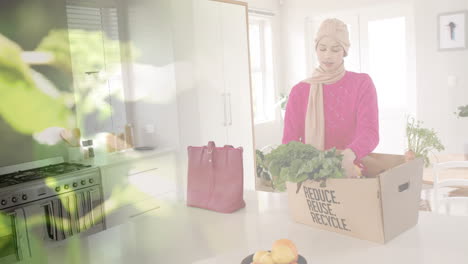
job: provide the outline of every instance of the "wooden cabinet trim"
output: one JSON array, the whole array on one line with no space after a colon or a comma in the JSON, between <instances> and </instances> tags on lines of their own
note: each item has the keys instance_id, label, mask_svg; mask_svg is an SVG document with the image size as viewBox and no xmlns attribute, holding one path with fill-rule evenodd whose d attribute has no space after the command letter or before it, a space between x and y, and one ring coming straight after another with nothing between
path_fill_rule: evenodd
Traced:
<instances>
[{"instance_id":1,"label":"wooden cabinet trim","mask_svg":"<svg viewBox=\"0 0 468 264\"><path fill-rule=\"evenodd\" d=\"M231 4L242 5L247 7L249 5L245 2L238 1L232 0L210 0L213 1L218 2L222 2Z\"/></svg>"}]
</instances>

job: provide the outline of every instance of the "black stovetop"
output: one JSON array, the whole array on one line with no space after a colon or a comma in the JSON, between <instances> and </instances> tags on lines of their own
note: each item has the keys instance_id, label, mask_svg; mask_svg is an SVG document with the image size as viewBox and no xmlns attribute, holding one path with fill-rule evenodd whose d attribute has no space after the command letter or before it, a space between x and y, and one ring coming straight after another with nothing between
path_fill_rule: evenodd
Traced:
<instances>
[{"instance_id":1,"label":"black stovetop","mask_svg":"<svg viewBox=\"0 0 468 264\"><path fill-rule=\"evenodd\" d=\"M80 170L91 167L91 165L86 165L75 163L69 163L66 162L62 163L56 164L23 171L19 171L7 174L0 175L0 188L1 188L21 183L48 178L67 173Z\"/></svg>"}]
</instances>

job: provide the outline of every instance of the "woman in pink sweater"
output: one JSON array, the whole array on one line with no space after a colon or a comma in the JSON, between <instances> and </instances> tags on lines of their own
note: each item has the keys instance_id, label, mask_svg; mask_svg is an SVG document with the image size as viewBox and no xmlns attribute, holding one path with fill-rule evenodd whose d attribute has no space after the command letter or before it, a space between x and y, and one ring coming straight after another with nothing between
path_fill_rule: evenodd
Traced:
<instances>
[{"instance_id":1,"label":"woman in pink sweater","mask_svg":"<svg viewBox=\"0 0 468 264\"><path fill-rule=\"evenodd\" d=\"M379 131L378 110L376 90L371 78L367 74L351 72L344 69L344 59L347 55L350 47L348 29L342 21L335 19L327 19L321 24L315 40L317 56L320 64L311 77L299 83L293 87L290 93L286 110L283 138L282 143L285 144L291 141L297 141L309 144L321 150L328 149L335 147L343 152L343 167L347 176L352 177L356 176L355 164L359 164L362 158L374 150L379 143Z\"/></svg>"}]
</instances>

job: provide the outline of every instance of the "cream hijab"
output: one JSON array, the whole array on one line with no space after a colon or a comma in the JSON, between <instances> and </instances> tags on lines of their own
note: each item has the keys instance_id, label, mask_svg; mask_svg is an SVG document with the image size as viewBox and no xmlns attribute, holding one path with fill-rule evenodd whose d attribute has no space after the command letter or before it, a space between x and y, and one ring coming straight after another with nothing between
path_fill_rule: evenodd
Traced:
<instances>
[{"instance_id":1,"label":"cream hijab","mask_svg":"<svg viewBox=\"0 0 468 264\"><path fill-rule=\"evenodd\" d=\"M324 114L323 91L323 85L332 84L343 78L346 73L343 62L336 70L326 72L324 68L319 67L313 72L312 77L304 81L305 82L310 83L310 88L307 113L305 123L305 143L311 145L320 150L324 150L325 140L325 125ZM347 55L350 47L349 34L345 23L337 19L331 18L333 19L326 19L319 27L315 41L316 47L321 39L326 36L333 38L343 47L345 58Z\"/></svg>"},{"instance_id":2,"label":"cream hijab","mask_svg":"<svg viewBox=\"0 0 468 264\"><path fill-rule=\"evenodd\" d=\"M308 106L305 123L305 143L311 145L320 150L324 150L325 146L325 121L324 114L323 91L323 85L332 84L343 78L346 73L343 62L336 70L329 72L325 71L321 66L317 68L309 79L305 80L305 82L310 83L310 89L308 102Z\"/></svg>"}]
</instances>

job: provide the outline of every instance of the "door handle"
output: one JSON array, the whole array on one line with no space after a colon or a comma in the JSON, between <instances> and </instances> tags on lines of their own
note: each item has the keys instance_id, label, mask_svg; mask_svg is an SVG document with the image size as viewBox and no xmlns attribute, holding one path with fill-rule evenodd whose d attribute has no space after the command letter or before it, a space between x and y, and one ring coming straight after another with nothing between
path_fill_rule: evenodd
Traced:
<instances>
[{"instance_id":1,"label":"door handle","mask_svg":"<svg viewBox=\"0 0 468 264\"><path fill-rule=\"evenodd\" d=\"M232 124L232 114L231 99L231 94L230 92L227 94L228 98L229 108L228 106L229 112L229 121L228 126L231 126Z\"/></svg>"},{"instance_id":2,"label":"door handle","mask_svg":"<svg viewBox=\"0 0 468 264\"><path fill-rule=\"evenodd\" d=\"M68 197L64 197L62 200L62 208L61 206L62 214L62 220L63 230L65 235L64 239L65 239L73 235L72 224L71 213L70 202L70 198Z\"/></svg>"},{"instance_id":3,"label":"door handle","mask_svg":"<svg viewBox=\"0 0 468 264\"><path fill-rule=\"evenodd\" d=\"M223 104L224 118L223 126L225 126L225 127L229 125L228 121L227 120L227 93L222 93L223 100Z\"/></svg>"},{"instance_id":4,"label":"door handle","mask_svg":"<svg viewBox=\"0 0 468 264\"><path fill-rule=\"evenodd\" d=\"M398 186L398 191L401 192L405 191L405 190L409 189L410 185L410 183L408 182L405 183Z\"/></svg>"},{"instance_id":5,"label":"door handle","mask_svg":"<svg viewBox=\"0 0 468 264\"><path fill-rule=\"evenodd\" d=\"M85 194L87 217L88 224L88 228L91 228L93 225L94 227L93 217L93 213L92 202L91 195L90 191L87 191Z\"/></svg>"},{"instance_id":6,"label":"door handle","mask_svg":"<svg viewBox=\"0 0 468 264\"><path fill-rule=\"evenodd\" d=\"M89 191L86 191L82 193L82 200L83 216L84 222L83 220L84 226L84 230L87 230L91 228L93 224L92 223L92 217L91 204L91 200L90 196Z\"/></svg>"},{"instance_id":7,"label":"door handle","mask_svg":"<svg viewBox=\"0 0 468 264\"><path fill-rule=\"evenodd\" d=\"M49 238L55 241L57 240L55 218L52 207L52 203L50 201L49 203L42 206L46 214L45 213L46 219L46 228L47 234Z\"/></svg>"},{"instance_id":8,"label":"door handle","mask_svg":"<svg viewBox=\"0 0 468 264\"><path fill-rule=\"evenodd\" d=\"M13 218L14 224L14 228L13 232L16 237L16 245L17 249L16 256L18 261L22 261L24 259L23 250L25 250L26 249L22 247L22 245L21 241L24 239L23 236L24 235L21 229L24 227L23 223L24 219L24 215L20 216L19 217L19 213L24 213L21 210L23 209L19 209L14 212L8 215ZM20 222L21 219L21 224Z\"/></svg>"},{"instance_id":9,"label":"door handle","mask_svg":"<svg viewBox=\"0 0 468 264\"><path fill-rule=\"evenodd\" d=\"M91 200L90 202L92 213L92 219L93 225L98 225L102 223L104 223L104 217L105 212L103 210L103 206L102 193L100 189L99 188L95 188L89 191Z\"/></svg>"},{"instance_id":10,"label":"door handle","mask_svg":"<svg viewBox=\"0 0 468 264\"><path fill-rule=\"evenodd\" d=\"M60 199L56 199L52 201L52 207L54 219L54 229L56 233L56 241L63 240L65 236L63 222L63 217L62 204Z\"/></svg>"},{"instance_id":11,"label":"door handle","mask_svg":"<svg viewBox=\"0 0 468 264\"><path fill-rule=\"evenodd\" d=\"M77 204L78 223L79 228L79 232L82 232L86 230L85 217L85 213L83 193L81 192L76 194Z\"/></svg>"}]
</instances>

